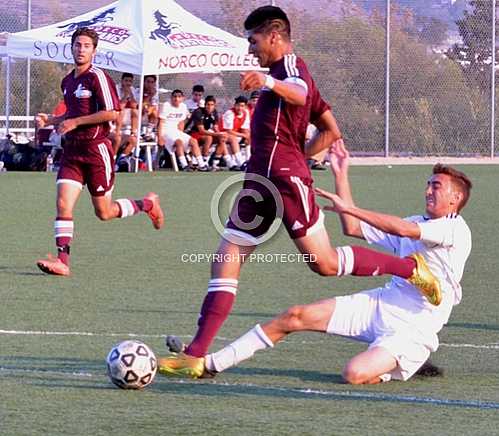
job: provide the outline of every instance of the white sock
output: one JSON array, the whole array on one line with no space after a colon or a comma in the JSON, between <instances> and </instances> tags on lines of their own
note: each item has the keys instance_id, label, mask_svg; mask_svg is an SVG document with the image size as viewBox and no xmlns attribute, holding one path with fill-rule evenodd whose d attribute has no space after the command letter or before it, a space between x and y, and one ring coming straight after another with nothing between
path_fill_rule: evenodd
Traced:
<instances>
[{"instance_id":1,"label":"white sock","mask_svg":"<svg viewBox=\"0 0 499 436\"><path fill-rule=\"evenodd\" d=\"M200 155L193 158L196 159L197 159L198 165L202 168L206 166L206 163L203 158L202 155Z\"/></svg>"},{"instance_id":2,"label":"white sock","mask_svg":"<svg viewBox=\"0 0 499 436\"><path fill-rule=\"evenodd\" d=\"M234 164L234 163L231 156L229 155L224 155L223 158L225 162L227 167L229 168L235 165Z\"/></svg>"},{"instance_id":3,"label":"white sock","mask_svg":"<svg viewBox=\"0 0 499 436\"><path fill-rule=\"evenodd\" d=\"M338 256L338 267L337 276L351 275L353 270L354 264L354 256L352 248L349 246L345 246L341 247L337 247L336 249Z\"/></svg>"},{"instance_id":4,"label":"white sock","mask_svg":"<svg viewBox=\"0 0 499 436\"><path fill-rule=\"evenodd\" d=\"M256 351L275 346L267 336L259 324L258 323L255 327L218 352L206 356L205 364L208 370L213 371L220 372L237 365L241 362L250 358Z\"/></svg>"},{"instance_id":5,"label":"white sock","mask_svg":"<svg viewBox=\"0 0 499 436\"><path fill-rule=\"evenodd\" d=\"M240 166L244 164L245 160L240 150L239 152L235 153L235 161L236 161L238 166Z\"/></svg>"},{"instance_id":6,"label":"white sock","mask_svg":"<svg viewBox=\"0 0 499 436\"><path fill-rule=\"evenodd\" d=\"M188 165L185 155L179 157L179 161L182 168L184 168L188 166Z\"/></svg>"}]
</instances>

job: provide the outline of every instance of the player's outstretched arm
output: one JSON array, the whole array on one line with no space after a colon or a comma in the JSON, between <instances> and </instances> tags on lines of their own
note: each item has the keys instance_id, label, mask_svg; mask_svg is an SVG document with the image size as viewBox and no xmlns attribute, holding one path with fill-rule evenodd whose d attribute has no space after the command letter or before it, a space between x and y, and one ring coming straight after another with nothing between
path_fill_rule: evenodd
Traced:
<instances>
[{"instance_id":1,"label":"player's outstretched arm","mask_svg":"<svg viewBox=\"0 0 499 436\"><path fill-rule=\"evenodd\" d=\"M284 99L288 103L298 106L305 106L307 95L307 90L302 86L298 84L275 79L270 76L257 71L250 71L252 72L241 73L240 88L244 91L258 90L264 87L264 86L270 89Z\"/></svg>"},{"instance_id":2,"label":"player's outstretched arm","mask_svg":"<svg viewBox=\"0 0 499 436\"><path fill-rule=\"evenodd\" d=\"M346 205L353 206L355 205L351 191L349 179L349 153L344 144L343 139L340 138L332 144L329 150L329 157L331 165L331 169L334 179L336 193ZM357 237L363 239L363 234L359 219L349 214L340 213L339 215L342 226L343 233L348 236ZM319 195L328 197L323 190Z\"/></svg>"},{"instance_id":3,"label":"player's outstretched arm","mask_svg":"<svg viewBox=\"0 0 499 436\"><path fill-rule=\"evenodd\" d=\"M317 188L314 190L320 196L329 199L332 205L324 207L324 210L334 211L339 214L346 214L354 217L361 221L363 221L380 230L387 233L402 237L408 237L412 239L420 239L421 234L420 227L415 223L404 220L402 218L392 215L382 213L360 208L345 201L337 195ZM363 237L358 235L351 235L356 236Z\"/></svg>"}]
</instances>

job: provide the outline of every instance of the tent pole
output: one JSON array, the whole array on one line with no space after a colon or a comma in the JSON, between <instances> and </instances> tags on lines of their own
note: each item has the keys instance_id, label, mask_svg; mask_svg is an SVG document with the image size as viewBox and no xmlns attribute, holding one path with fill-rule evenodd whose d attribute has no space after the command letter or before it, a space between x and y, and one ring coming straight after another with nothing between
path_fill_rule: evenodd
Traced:
<instances>
[{"instance_id":1,"label":"tent pole","mask_svg":"<svg viewBox=\"0 0 499 436\"><path fill-rule=\"evenodd\" d=\"M5 101L6 123L6 136L10 135L9 134L10 120L10 90L11 70L10 72L11 57L7 56L6 68L5 97Z\"/></svg>"},{"instance_id":2,"label":"tent pole","mask_svg":"<svg viewBox=\"0 0 499 436\"><path fill-rule=\"evenodd\" d=\"M30 110L31 88L31 61L30 57L27 58L26 73L26 117L30 116ZM31 30L31 8L32 4L31 0L28 0L27 9L27 30ZM30 122L28 118L26 120L26 128L30 128Z\"/></svg>"},{"instance_id":3,"label":"tent pole","mask_svg":"<svg viewBox=\"0 0 499 436\"><path fill-rule=\"evenodd\" d=\"M137 139L137 145L134 152L135 157L134 162L134 172L137 173L139 169L140 144L141 139L142 121L143 96L144 84L144 75L141 71L140 80L139 93L138 112Z\"/></svg>"}]
</instances>

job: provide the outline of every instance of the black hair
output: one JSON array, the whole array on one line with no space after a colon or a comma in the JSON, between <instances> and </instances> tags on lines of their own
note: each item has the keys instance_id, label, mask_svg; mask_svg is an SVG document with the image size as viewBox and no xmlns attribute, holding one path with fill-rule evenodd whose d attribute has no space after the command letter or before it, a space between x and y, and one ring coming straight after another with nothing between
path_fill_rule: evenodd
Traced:
<instances>
[{"instance_id":1,"label":"black hair","mask_svg":"<svg viewBox=\"0 0 499 436\"><path fill-rule=\"evenodd\" d=\"M267 5L258 8L252 11L247 17L244 23L245 30L249 31L253 31L257 33L267 33L273 30L285 35L289 38L291 34L291 27L290 22L285 12L279 7Z\"/></svg>"},{"instance_id":2,"label":"black hair","mask_svg":"<svg viewBox=\"0 0 499 436\"><path fill-rule=\"evenodd\" d=\"M216 103L216 98L212 95L208 95L205 99L205 104L211 101L214 101L212 102Z\"/></svg>"},{"instance_id":3,"label":"black hair","mask_svg":"<svg viewBox=\"0 0 499 436\"><path fill-rule=\"evenodd\" d=\"M179 89L174 89L171 94L173 96L175 94L180 94L182 96L184 95L183 91Z\"/></svg>"},{"instance_id":4,"label":"black hair","mask_svg":"<svg viewBox=\"0 0 499 436\"><path fill-rule=\"evenodd\" d=\"M201 85L197 84L199 85L194 85L192 89L192 92L200 92L204 93L205 91L203 85Z\"/></svg>"},{"instance_id":5,"label":"black hair","mask_svg":"<svg viewBox=\"0 0 499 436\"><path fill-rule=\"evenodd\" d=\"M248 99L245 96L241 95L235 98L235 102L236 104L241 103L243 103L247 104L248 103Z\"/></svg>"},{"instance_id":6,"label":"black hair","mask_svg":"<svg viewBox=\"0 0 499 436\"><path fill-rule=\"evenodd\" d=\"M134 77L132 73L124 72L121 77L122 80L128 77L129 78L133 79L133 77Z\"/></svg>"}]
</instances>

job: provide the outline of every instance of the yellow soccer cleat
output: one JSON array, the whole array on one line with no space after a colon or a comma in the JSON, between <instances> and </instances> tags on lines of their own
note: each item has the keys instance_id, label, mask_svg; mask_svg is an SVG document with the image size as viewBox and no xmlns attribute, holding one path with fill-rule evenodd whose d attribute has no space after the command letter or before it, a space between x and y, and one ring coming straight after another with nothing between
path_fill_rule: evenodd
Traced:
<instances>
[{"instance_id":1,"label":"yellow soccer cleat","mask_svg":"<svg viewBox=\"0 0 499 436\"><path fill-rule=\"evenodd\" d=\"M158 372L163 375L173 377L183 377L195 379L200 378L203 374L205 370L205 357L196 357L187 355L183 352L178 354L158 359Z\"/></svg>"},{"instance_id":2,"label":"yellow soccer cleat","mask_svg":"<svg viewBox=\"0 0 499 436\"><path fill-rule=\"evenodd\" d=\"M430 270L423 256L419 253L415 253L409 256L409 257L415 260L417 265L413 272L412 276L407 279L411 284L417 287L420 291L428 300L433 305L437 306L441 303L442 297L441 286L439 281Z\"/></svg>"}]
</instances>

